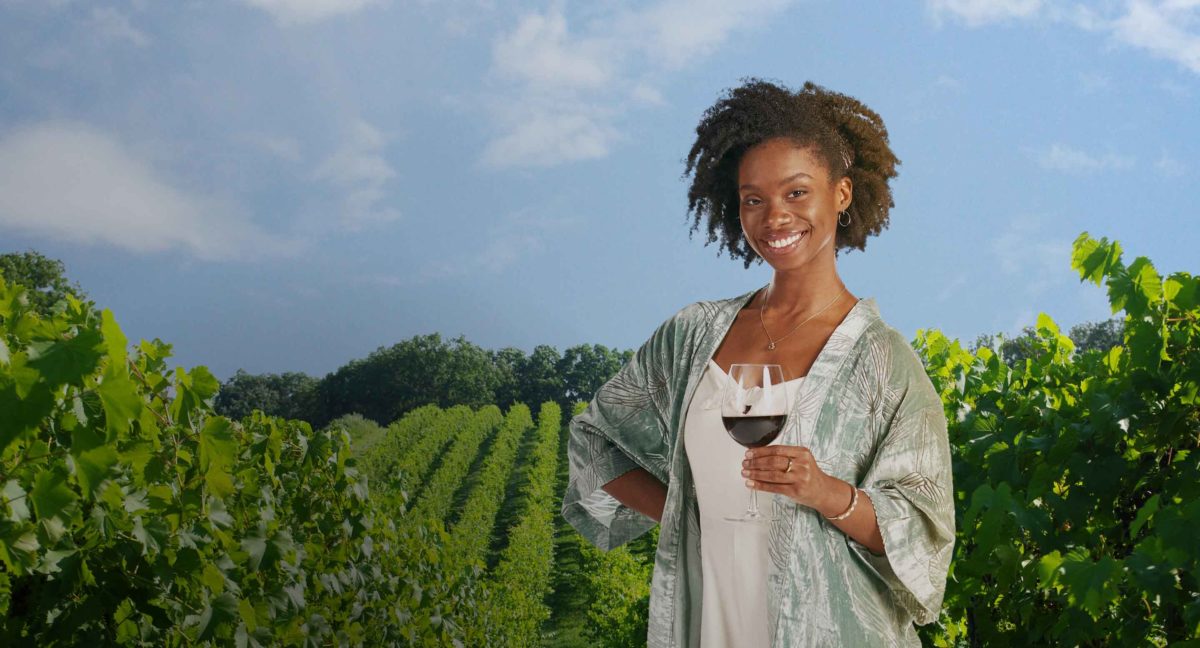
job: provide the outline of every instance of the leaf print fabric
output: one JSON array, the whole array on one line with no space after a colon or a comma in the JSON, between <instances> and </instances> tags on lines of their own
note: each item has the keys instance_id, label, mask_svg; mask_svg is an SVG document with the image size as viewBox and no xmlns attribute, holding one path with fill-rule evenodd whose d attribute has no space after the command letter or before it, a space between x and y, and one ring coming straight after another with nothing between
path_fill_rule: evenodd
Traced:
<instances>
[{"instance_id":1,"label":"leaf print fabric","mask_svg":"<svg viewBox=\"0 0 1200 648\"><path fill-rule=\"evenodd\" d=\"M876 557L815 512L782 496L760 492L760 505L774 506L779 519L769 528L768 612L772 646L919 646L913 625L937 619L955 536L949 447L942 405L920 361L904 337L881 319L873 298L860 300L834 331L801 384L779 443L808 446L825 472L859 486L871 498L884 539L885 555ZM681 442L688 404L708 363L740 311L758 290L730 299L691 303L663 323L620 371L599 389L587 408L571 420L568 447L570 478L563 502L563 516L592 543L605 550L627 543L653 527L654 521L621 504L601 487L634 467L642 467L668 485L651 589L648 643L651 647L698 647L702 588L699 513L691 471Z\"/></svg>"}]
</instances>

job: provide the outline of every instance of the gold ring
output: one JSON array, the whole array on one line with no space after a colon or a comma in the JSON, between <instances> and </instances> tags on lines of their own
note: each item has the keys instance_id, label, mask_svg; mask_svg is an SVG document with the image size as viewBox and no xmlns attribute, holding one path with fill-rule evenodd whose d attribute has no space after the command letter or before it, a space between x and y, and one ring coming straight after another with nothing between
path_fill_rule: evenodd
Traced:
<instances>
[{"instance_id":1,"label":"gold ring","mask_svg":"<svg viewBox=\"0 0 1200 648\"><path fill-rule=\"evenodd\" d=\"M787 467L784 472L786 473L791 471L792 465L792 461L793 461L791 457L789 457Z\"/></svg>"}]
</instances>

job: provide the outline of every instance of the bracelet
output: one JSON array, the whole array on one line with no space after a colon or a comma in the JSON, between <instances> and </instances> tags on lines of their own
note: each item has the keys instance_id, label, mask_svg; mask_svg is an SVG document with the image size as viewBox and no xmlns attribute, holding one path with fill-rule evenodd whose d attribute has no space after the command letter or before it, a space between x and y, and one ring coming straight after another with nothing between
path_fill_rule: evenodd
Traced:
<instances>
[{"instance_id":1,"label":"bracelet","mask_svg":"<svg viewBox=\"0 0 1200 648\"><path fill-rule=\"evenodd\" d=\"M852 497L848 508L842 513L834 517L825 516L827 520L836 521L842 520L850 516L855 509L858 497L858 488L853 486L852 487Z\"/></svg>"}]
</instances>

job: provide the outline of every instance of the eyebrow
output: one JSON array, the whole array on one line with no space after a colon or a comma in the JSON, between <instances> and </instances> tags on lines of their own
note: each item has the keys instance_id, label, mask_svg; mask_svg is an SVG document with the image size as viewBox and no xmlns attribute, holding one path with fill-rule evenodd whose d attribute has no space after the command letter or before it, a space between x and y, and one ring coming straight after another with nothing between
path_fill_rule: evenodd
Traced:
<instances>
[{"instance_id":1,"label":"eyebrow","mask_svg":"<svg viewBox=\"0 0 1200 648\"><path fill-rule=\"evenodd\" d=\"M804 172L799 172L784 179L779 182L780 185L786 184L803 176L811 179L814 177ZM744 189L756 189L757 187L752 184L743 184L738 187L739 190Z\"/></svg>"}]
</instances>

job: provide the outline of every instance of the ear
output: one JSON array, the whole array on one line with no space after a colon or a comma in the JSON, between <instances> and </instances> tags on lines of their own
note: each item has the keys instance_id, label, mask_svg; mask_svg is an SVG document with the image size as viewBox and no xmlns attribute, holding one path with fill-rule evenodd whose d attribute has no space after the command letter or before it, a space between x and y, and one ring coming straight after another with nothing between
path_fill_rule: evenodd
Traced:
<instances>
[{"instance_id":1,"label":"ear","mask_svg":"<svg viewBox=\"0 0 1200 648\"><path fill-rule=\"evenodd\" d=\"M838 206L838 211L842 211L846 209L850 206L853 196L853 183L849 176L844 176L838 180L835 186L835 194Z\"/></svg>"}]
</instances>

